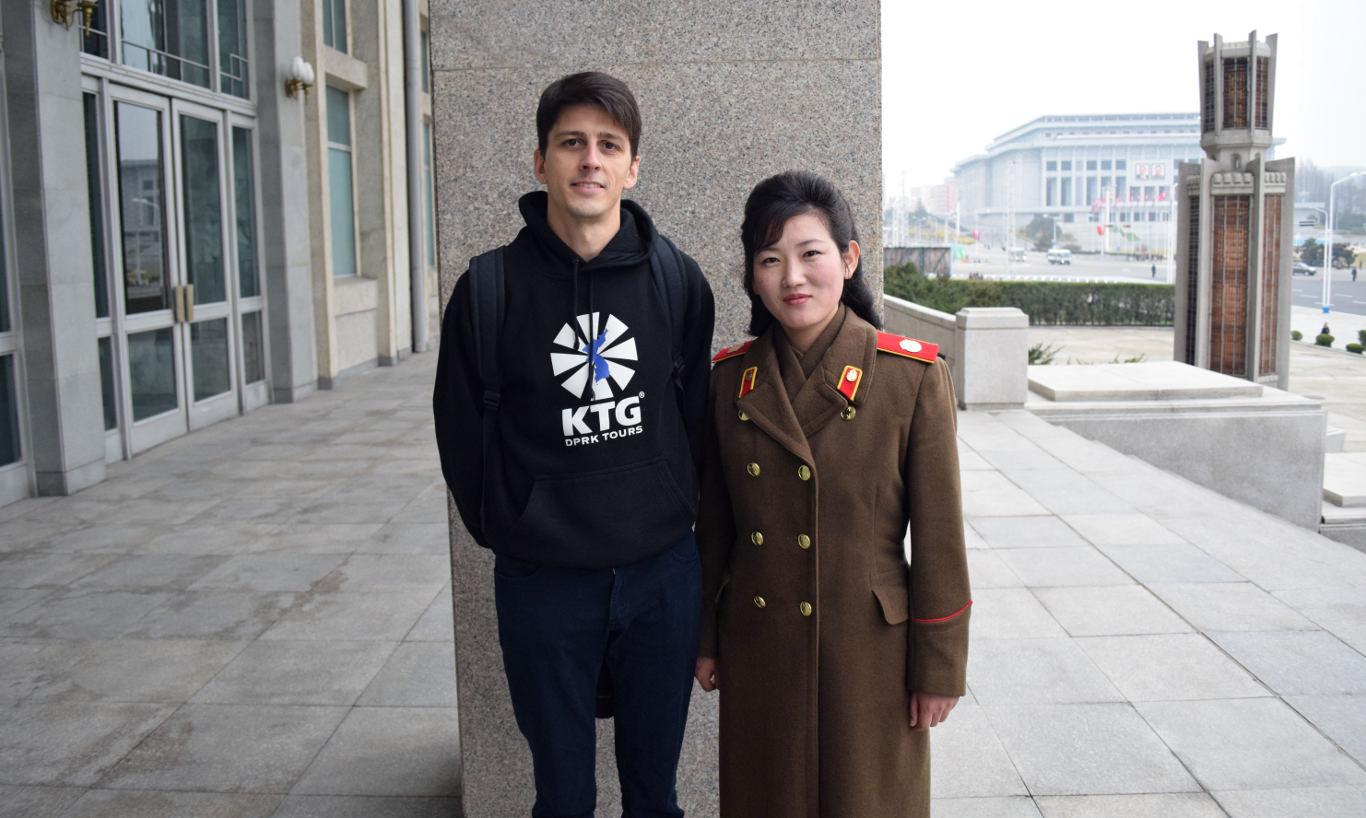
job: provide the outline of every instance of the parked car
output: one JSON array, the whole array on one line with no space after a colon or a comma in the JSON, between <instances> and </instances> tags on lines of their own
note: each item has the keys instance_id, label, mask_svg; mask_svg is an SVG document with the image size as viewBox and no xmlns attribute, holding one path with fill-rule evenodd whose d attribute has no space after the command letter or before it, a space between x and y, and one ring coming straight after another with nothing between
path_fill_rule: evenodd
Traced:
<instances>
[{"instance_id":1,"label":"parked car","mask_svg":"<svg viewBox=\"0 0 1366 818\"><path fill-rule=\"evenodd\" d=\"M1312 276L1316 274L1319 268L1300 262L1294 262L1292 268L1292 274L1302 274Z\"/></svg>"}]
</instances>

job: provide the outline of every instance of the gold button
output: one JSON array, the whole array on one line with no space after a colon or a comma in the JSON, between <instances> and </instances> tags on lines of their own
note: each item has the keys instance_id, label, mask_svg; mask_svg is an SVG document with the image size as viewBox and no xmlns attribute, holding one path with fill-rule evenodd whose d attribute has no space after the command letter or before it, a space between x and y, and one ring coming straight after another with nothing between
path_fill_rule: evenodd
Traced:
<instances>
[{"instance_id":1,"label":"gold button","mask_svg":"<svg viewBox=\"0 0 1366 818\"><path fill-rule=\"evenodd\" d=\"M739 410L738 417L740 421L748 421L749 417L745 411Z\"/></svg>"},{"instance_id":2,"label":"gold button","mask_svg":"<svg viewBox=\"0 0 1366 818\"><path fill-rule=\"evenodd\" d=\"M757 477L760 473L760 466L755 462L751 462L747 464L746 469L749 475Z\"/></svg>"},{"instance_id":3,"label":"gold button","mask_svg":"<svg viewBox=\"0 0 1366 818\"><path fill-rule=\"evenodd\" d=\"M752 599L756 607L761 609L766 606L766 602L762 596L756 596Z\"/></svg>"},{"instance_id":4,"label":"gold button","mask_svg":"<svg viewBox=\"0 0 1366 818\"><path fill-rule=\"evenodd\" d=\"M841 413L841 418L846 421L852 420L855 416L856 412L856 408L852 404L847 406Z\"/></svg>"},{"instance_id":5,"label":"gold button","mask_svg":"<svg viewBox=\"0 0 1366 818\"><path fill-rule=\"evenodd\" d=\"M798 467L797 474L802 481L808 481L811 477L811 470L807 465L803 464Z\"/></svg>"},{"instance_id":6,"label":"gold button","mask_svg":"<svg viewBox=\"0 0 1366 818\"><path fill-rule=\"evenodd\" d=\"M797 538L797 543L802 550L809 549L811 543L809 535L801 534Z\"/></svg>"},{"instance_id":7,"label":"gold button","mask_svg":"<svg viewBox=\"0 0 1366 818\"><path fill-rule=\"evenodd\" d=\"M800 611L803 616L810 616L813 610L813 609L810 603L805 601L800 603L799 608Z\"/></svg>"},{"instance_id":8,"label":"gold button","mask_svg":"<svg viewBox=\"0 0 1366 818\"><path fill-rule=\"evenodd\" d=\"M756 531L751 533L751 540L755 546L760 546L763 544L764 538L762 532Z\"/></svg>"}]
</instances>

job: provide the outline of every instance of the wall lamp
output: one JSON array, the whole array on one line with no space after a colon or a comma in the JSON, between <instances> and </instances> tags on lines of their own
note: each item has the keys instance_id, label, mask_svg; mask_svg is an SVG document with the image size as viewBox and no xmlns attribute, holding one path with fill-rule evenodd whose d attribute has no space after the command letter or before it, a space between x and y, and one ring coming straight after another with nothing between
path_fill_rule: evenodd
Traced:
<instances>
[{"instance_id":1,"label":"wall lamp","mask_svg":"<svg viewBox=\"0 0 1366 818\"><path fill-rule=\"evenodd\" d=\"M51 0L50 10L53 20L69 29L76 20L78 13L81 18L81 25L84 32L88 35L93 18L94 13L99 4L98 0Z\"/></svg>"},{"instance_id":2,"label":"wall lamp","mask_svg":"<svg viewBox=\"0 0 1366 818\"><path fill-rule=\"evenodd\" d=\"M303 92L305 100L307 100L308 92L315 80L314 68L300 56L295 56L286 74L285 89L287 96L295 97L299 91Z\"/></svg>"}]
</instances>

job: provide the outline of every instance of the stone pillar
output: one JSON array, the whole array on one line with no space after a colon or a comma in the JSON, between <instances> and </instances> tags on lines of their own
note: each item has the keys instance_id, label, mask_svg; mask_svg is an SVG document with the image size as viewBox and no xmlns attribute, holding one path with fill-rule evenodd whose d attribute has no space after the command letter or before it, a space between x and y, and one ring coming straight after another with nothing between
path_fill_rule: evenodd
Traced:
<instances>
[{"instance_id":1,"label":"stone pillar","mask_svg":"<svg viewBox=\"0 0 1366 818\"><path fill-rule=\"evenodd\" d=\"M308 186L304 99L285 96L283 76L293 58L301 54L300 5L256 0L252 9L259 128L262 243L267 311L269 370L274 402L294 402L313 392L317 385L309 222L311 202ZM323 94L321 83L309 93Z\"/></svg>"},{"instance_id":2,"label":"stone pillar","mask_svg":"<svg viewBox=\"0 0 1366 818\"><path fill-rule=\"evenodd\" d=\"M105 449L90 240L80 62L80 30L55 24L43 3L4 3L5 59L15 235L23 237L15 249L18 302L15 318L21 330L30 433L27 444L39 494L67 495L101 481L105 475Z\"/></svg>"},{"instance_id":3,"label":"stone pillar","mask_svg":"<svg viewBox=\"0 0 1366 818\"><path fill-rule=\"evenodd\" d=\"M737 0L731 3L581 3L551 0L497 4L430 0L441 297L443 305L472 255L511 240L521 225L516 198L537 186L532 171L536 103L543 87L564 73L601 69L628 82L642 107L641 180L631 194L682 249L698 260L711 282L717 299L716 348L745 339L749 302L742 292L739 229L744 199L757 181L781 170L808 169L830 177L848 196L864 241L865 268L881 289L881 214L879 6L876 0L859 0L834 6ZM533 792L529 755L512 719L497 642L489 553L475 546L453 517L451 550L463 769L464 814L490 818L528 814ZM716 815L715 696L695 694L679 779L681 801L689 815ZM609 723L604 723L599 742L599 815L620 813Z\"/></svg>"}]
</instances>

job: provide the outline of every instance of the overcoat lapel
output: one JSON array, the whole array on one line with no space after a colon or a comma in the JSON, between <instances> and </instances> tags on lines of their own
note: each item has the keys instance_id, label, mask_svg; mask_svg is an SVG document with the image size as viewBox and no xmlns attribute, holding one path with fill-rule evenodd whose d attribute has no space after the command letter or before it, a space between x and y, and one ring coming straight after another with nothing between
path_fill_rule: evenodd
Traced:
<instances>
[{"instance_id":1,"label":"overcoat lapel","mask_svg":"<svg viewBox=\"0 0 1366 818\"><path fill-rule=\"evenodd\" d=\"M861 389L868 390L876 355L876 334L861 323L847 321L824 354L819 366L799 391L793 403L794 413L805 437L810 438L846 408L850 403L838 389L845 366L851 365L860 368L862 375Z\"/></svg>"},{"instance_id":2,"label":"overcoat lapel","mask_svg":"<svg viewBox=\"0 0 1366 818\"><path fill-rule=\"evenodd\" d=\"M736 401L737 408L745 413L756 426L780 445L805 462L812 462L810 447L782 383L772 335L778 330L775 326L759 336L745 355L742 365L742 371L754 366L757 370L753 387Z\"/></svg>"}]
</instances>

